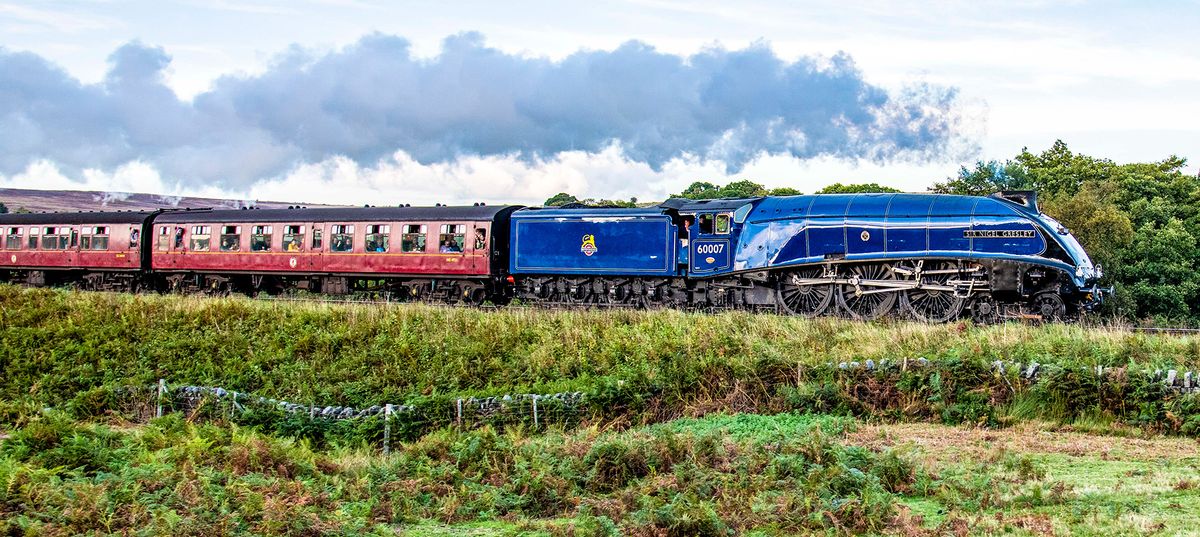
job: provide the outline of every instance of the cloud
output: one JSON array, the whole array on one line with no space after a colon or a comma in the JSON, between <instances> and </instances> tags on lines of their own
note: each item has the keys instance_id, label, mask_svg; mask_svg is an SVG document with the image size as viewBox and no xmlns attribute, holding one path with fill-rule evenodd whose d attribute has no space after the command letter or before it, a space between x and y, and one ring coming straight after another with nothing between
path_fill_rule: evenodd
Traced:
<instances>
[{"instance_id":1,"label":"cloud","mask_svg":"<svg viewBox=\"0 0 1200 537\"><path fill-rule=\"evenodd\" d=\"M551 162L564 153L600 154L618 147L621 157L659 171L677 159L719 162L726 172L735 172L765 154L799 158L832 157L875 161L945 159L948 153L973 144L964 134L956 89L919 83L893 92L867 82L848 54L784 61L764 43L739 50L709 48L688 56L663 53L635 40L608 51L580 51L559 61L509 54L487 46L477 33L448 37L436 58L416 58L407 39L372 34L341 50L319 53L295 47L277 56L263 73L250 76L224 76L191 101L180 100L163 81L171 59L164 49L132 41L112 53L104 81L84 85L36 54L0 50L0 174L17 174L35 162L52 161L66 176L79 176L86 170L113 170L132 162L153 166L168 182L241 191L309 167L345 159L360 167L374 167L403 155L421 166L452 164L468 158L489 157L526 163Z\"/></svg>"}]
</instances>

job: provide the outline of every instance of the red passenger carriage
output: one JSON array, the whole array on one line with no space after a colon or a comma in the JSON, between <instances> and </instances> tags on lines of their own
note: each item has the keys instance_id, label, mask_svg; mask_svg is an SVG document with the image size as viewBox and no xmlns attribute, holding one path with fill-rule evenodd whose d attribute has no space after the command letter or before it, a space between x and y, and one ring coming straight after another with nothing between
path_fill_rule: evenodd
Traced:
<instances>
[{"instance_id":1,"label":"red passenger carriage","mask_svg":"<svg viewBox=\"0 0 1200 537\"><path fill-rule=\"evenodd\" d=\"M507 266L507 255L493 246L508 234L508 216L517 206L401 207L186 211L163 214L154 220L151 241L152 271L171 289L258 291L277 292L293 288L333 294L374 289L412 298L438 298L479 302L492 297Z\"/></svg>"},{"instance_id":2,"label":"red passenger carriage","mask_svg":"<svg viewBox=\"0 0 1200 537\"><path fill-rule=\"evenodd\" d=\"M0 245L3 249L0 258L0 276L34 285L44 285L75 281L88 288L99 289L121 289L134 287L144 268L141 262L141 239L144 224L156 213L142 212L80 212L76 213L40 213L3 215L0 219Z\"/></svg>"}]
</instances>

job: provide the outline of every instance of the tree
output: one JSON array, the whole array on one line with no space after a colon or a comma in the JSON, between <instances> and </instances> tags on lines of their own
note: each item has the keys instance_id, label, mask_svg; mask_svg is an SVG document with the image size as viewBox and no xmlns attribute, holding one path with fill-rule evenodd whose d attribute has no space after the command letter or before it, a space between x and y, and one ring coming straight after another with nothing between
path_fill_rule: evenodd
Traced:
<instances>
[{"instance_id":1,"label":"tree","mask_svg":"<svg viewBox=\"0 0 1200 537\"><path fill-rule=\"evenodd\" d=\"M1111 267L1119 258L1120 252L1132 242L1134 234L1133 224L1129 217L1118 208L1113 201L1117 193L1117 184L1112 182L1087 184L1077 195L1052 195L1042 199L1039 203L1041 209L1048 214L1052 214L1061 223L1084 245L1093 261Z\"/></svg>"},{"instance_id":2,"label":"tree","mask_svg":"<svg viewBox=\"0 0 1200 537\"><path fill-rule=\"evenodd\" d=\"M1196 237L1185 228L1182 221L1172 218L1165 226L1147 224L1138 230L1129 248L1123 252L1121 263L1117 267L1116 276L1135 305L1137 317L1163 317L1173 320L1196 319L1196 304L1200 297L1200 276L1197 272Z\"/></svg>"},{"instance_id":3,"label":"tree","mask_svg":"<svg viewBox=\"0 0 1200 537\"><path fill-rule=\"evenodd\" d=\"M853 184L843 184L839 182L827 186L817 191L818 194L839 194L862 193L898 193L902 191L875 183Z\"/></svg>"},{"instance_id":4,"label":"tree","mask_svg":"<svg viewBox=\"0 0 1200 537\"><path fill-rule=\"evenodd\" d=\"M688 186L685 190L678 194L675 194L670 197L693 199L714 199L719 197L719 189L715 184L701 181L697 181Z\"/></svg>"},{"instance_id":5,"label":"tree","mask_svg":"<svg viewBox=\"0 0 1200 537\"><path fill-rule=\"evenodd\" d=\"M789 196L800 195L804 193L794 188L788 187L779 187L769 191L769 195L774 196Z\"/></svg>"},{"instance_id":6,"label":"tree","mask_svg":"<svg viewBox=\"0 0 1200 537\"><path fill-rule=\"evenodd\" d=\"M579 201L575 196L562 192L561 192L549 198L545 201L544 206L550 207L553 206L560 206L572 203L576 203Z\"/></svg>"},{"instance_id":7,"label":"tree","mask_svg":"<svg viewBox=\"0 0 1200 537\"><path fill-rule=\"evenodd\" d=\"M719 190L720 198L741 198L758 197L766 195L767 191L764 186L749 180L743 180L730 183Z\"/></svg>"},{"instance_id":8,"label":"tree","mask_svg":"<svg viewBox=\"0 0 1200 537\"><path fill-rule=\"evenodd\" d=\"M940 193L981 196L1004 190L1019 190L1034 189L1029 180L1027 170L1021 163L1012 161L1001 163L995 160L986 162L978 161L973 169L969 169L965 166L961 167L957 177L941 183L936 183L930 190Z\"/></svg>"},{"instance_id":9,"label":"tree","mask_svg":"<svg viewBox=\"0 0 1200 537\"><path fill-rule=\"evenodd\" d=\"M586 206L601 207L621 207L630 208L637 207L636 198L632 198L628 201L601 199L597 200L590 198L582 200L579 203Z\"/></svg>"},{"instance_id":10,"label":"tree","mask_svg":"<svg viewBox=\"0 0 1200 537\"><path fill-rule=\"evenodd\" d=\"M9 212L9 210L5 204L1 202L0 203L0 214L5 214Z\"/></svg>"},{"instance_id":11,"label":"tree","mask_svg":"<svg viewBox=\"0 0 1200 537\"><path fill-rule=\"evenodd\" d=\"M675 194L670 197L701 200L706 199L760 197L768 194L767 189L762 185L749 180L734 181L722 187L709 182L698 181L693 183L681 193Z\"/></svg>"}]
</instances>

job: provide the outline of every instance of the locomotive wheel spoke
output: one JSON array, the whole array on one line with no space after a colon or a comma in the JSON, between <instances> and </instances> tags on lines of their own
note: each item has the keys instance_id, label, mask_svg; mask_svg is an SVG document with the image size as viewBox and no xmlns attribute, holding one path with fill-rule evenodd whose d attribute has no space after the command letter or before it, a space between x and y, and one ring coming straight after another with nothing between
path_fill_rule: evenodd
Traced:
<instances>
[{"instance_id":1,"label":"locomotive wheel spoke","mask_svg":"<svg viewBox=\"0 0 1200 537\"><path fill-rule=\"evenodd\" d=\"M952 262L935 262L924 265L926 269L921 272L920 282L921 286L932 286L937 288L915 288L904 292L903 307L917 319L924 322L945 322L958 316L961 312L965 303L965 299L955 296L952 291L943 290L948 282L958 274Z\"/></svg>"},{"instance_id":2,"label":"locomotive wheel spoke","mask_svg":"<svg viewBox=\"0 0 1200 537\"><path fill-rule=\"evenodd\" d=\"M869 284L873 281L888 280L893 280L897 277L888 264L869 264L850 267L846 270L846 276L849 280L860 282L859 285L848 283L838 286L838 301L844 312L852 318L862 320L874 320L889 313L895 308L898 292L863 293L863 291L874 291L882 288Z\"/></svg>"},{"instance_id":3,"label":"locomotive wheel spoke","mask_svg":"<svg viewBox=\"0 0 1200 537\"><path fill-rule=\"evenodd\" d=\"M781 277L777 285L777 296L780 304L787 313L809 317L818 316L825 312L832 301L834 290L832 284L800 284L799 280L821 278L824 274L824 267L805 267Z\"/></svg>"}]
</instances>

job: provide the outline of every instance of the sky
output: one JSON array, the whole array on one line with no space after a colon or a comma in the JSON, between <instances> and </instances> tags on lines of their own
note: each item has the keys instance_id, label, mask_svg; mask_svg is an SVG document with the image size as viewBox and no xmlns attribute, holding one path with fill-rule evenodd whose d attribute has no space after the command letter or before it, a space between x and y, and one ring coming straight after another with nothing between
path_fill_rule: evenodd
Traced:
<instances>
[{"instance_id":1,"label":"sky","mask_svg":"<svg viewBox=\"0 0 1200 537\"><path fill-rule=\"evenodd\" d=\"M369 0L141 1L112 0L0 2L0 187L59 188L353 204L509 202L537 203L562 190L581 197L659 200L697 180L719 183L742 179L809 192L835 182L874 182L918 192L979 160L1009 159L1025 148L1040 152L1060 138L1077 152L1124 162L1160 160L1174 154L1195 160L1200 143L1200 0L1144 2L1026 1L824 2L626 0L609 2L377 2Z\"/></svg>"}]
</instances>

